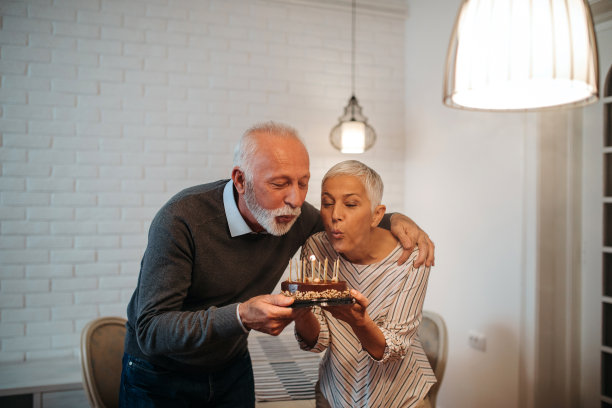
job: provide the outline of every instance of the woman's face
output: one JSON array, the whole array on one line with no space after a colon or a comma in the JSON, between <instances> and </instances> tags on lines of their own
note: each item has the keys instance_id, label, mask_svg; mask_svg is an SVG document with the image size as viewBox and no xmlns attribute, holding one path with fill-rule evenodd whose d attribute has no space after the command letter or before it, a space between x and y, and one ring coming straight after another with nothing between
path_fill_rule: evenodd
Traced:
<instances>
[{"instance_id":1,"label":"woman's face","mask_svg":"<svg viewBox=\"0 0 612 408\"><path fill-rule=\"evenodd\" d=\"M321 200L321 214L327 235L334 249L339 253L348 254L365 249L368 245L368 239L373 225L373 216L370 199L360 178L353 176L340 175L326 180L322 187Z\"/></svg>"}]
</instances>

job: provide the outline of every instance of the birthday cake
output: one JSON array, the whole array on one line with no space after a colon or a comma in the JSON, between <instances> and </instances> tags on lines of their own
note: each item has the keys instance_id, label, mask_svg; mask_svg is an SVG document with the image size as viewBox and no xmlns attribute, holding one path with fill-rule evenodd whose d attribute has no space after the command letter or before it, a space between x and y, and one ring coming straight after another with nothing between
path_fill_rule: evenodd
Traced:
<instances>
[{"instance_id":1,"label":"birthday cake","mask_svg":"<svg viewBox=\"0 0 612 408\"><path fill-rule=\"evenodd\" d=\"M352 304L354 300L351 295L346 281L339 281L339 267L340 261L338 258L333 264L333 269L328 271L328 261L326 257L324 263L318 262L318 269L315 257L311 255L310 260L310 268L307 268L308 262L304 259L297 263L295 271L296 273L296 280L292 279L292 262L290 259L289 268L289 279L285 281L281 282L281 293L286 296L295 298L293 304L289 307L306 307L314 305L327 306L346 304Z\"/></svg>"},{"instance_id":2,"label":"birthday cake","mask_svg":"<svg viewBox=\"0 0 612 408\"><path fill-rule=\"evenodd\" d=\"M346 281L296 282L289 280L281 282L281 293L287 296L291 296L298 300L336 299L343 298L350 298L350 292Z\"/></svg>"}]
</instances>

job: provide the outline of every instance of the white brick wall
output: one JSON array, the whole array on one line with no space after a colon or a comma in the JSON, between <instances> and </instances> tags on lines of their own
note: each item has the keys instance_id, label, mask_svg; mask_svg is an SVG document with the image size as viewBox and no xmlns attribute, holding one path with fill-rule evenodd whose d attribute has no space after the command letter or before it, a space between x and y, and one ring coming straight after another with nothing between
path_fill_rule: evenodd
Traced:
<instances>
[{"instance_id":1,"label":"white brick wall","mask_svg":"<svg viewBox=\"0 0 612 408\"><path fill-rule=\"evenodd\" d=\"M325 170L346 157L333 150L327 139L350 96L350 10L343 6L304 1L196 0L2 0L0 39L0 309L0 363L77 355L80 328L90 319L109 314L123 315L137 278L139 262L145 247L147 227L158 208L181 188L230 176L233 146L243 131L254 123L273 119L291 124L300 131L311 154L312 181L307 199L318 206L319 183ZM385 202L390 210L403 208L404 94L404 20L401 15L365 10L357 17L357 95L379 138L373 150L358 157L378 170L386 181Z\"/></svg>"}]
</instances>

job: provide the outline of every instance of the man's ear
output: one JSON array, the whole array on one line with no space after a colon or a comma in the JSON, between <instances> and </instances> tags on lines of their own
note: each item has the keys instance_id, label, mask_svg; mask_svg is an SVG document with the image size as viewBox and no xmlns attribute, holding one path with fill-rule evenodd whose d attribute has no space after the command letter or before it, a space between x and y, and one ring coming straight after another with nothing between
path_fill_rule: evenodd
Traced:
<instances>
[{"instance_id":1,"label":"man's ear","mask_svg":"<svg viewBox=\"0 0 612 408\"><path fill-rule=\"evenodd\" d=\"M239 194L244 194L246 187L245 185L246 181L244 173L240 168L236 166L232 170L231 177L233 181L234 185L236 189Z\"/></svg>"},{"instance_id":2,"label":"man's ear","mask_svg":"<svg viewBox=\"0 0 612 408\"><path fill-rule=\"evenodd\" d=\"M372 221L371 225L373 228L378 226L384 215L386 211L386 206L384 205L379 205L375 207L372 217Z\"/></svg>"}]
</instances>

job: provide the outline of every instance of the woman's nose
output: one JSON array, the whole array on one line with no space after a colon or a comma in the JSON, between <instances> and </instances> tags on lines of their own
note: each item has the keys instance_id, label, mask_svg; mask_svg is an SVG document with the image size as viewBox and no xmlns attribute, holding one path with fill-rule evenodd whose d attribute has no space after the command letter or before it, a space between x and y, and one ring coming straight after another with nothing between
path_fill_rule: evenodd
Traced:
<instances>
[{"instance_id":1,"label":"woman's nose","mask_svg":"<svg viewBox=\"0 0 612 408\"><path fill-rule=\"evenodd\" d=\"M332 219L337 221L342 219L342 214L340 209L338 205L334 205L332 208Z\"/></svg>"}]
</instances>

